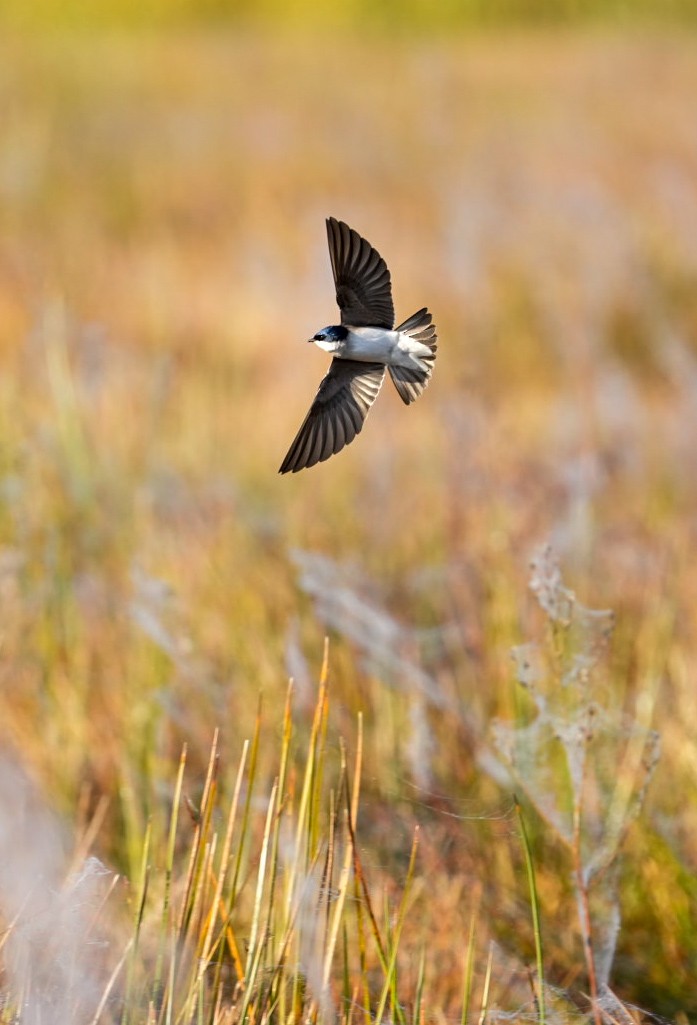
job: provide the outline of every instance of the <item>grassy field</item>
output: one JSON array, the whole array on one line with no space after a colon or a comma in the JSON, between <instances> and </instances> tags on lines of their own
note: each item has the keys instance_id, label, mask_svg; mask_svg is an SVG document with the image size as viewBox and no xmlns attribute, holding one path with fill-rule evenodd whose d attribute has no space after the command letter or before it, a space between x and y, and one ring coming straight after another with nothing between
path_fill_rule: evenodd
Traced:
<instances>
[{"instance_id":1,"label":"grassy field","mask_svg":"<svg viewBox=\"0 0 697 1025\"><path fill-rule=\"evenodd\" d=\"M0 1021L29 1023L438 1022L488 1020L697 1021L697 643L697 153L694 37L585 31L398 40L260 35L223 29L182 33L5 34L0 46L0 805ZM439 360L427 394L408 410L386 386L359 440L330 462L288 478L276 473L327 364L305 338L336 317L323 218L346 219L380 248L392 271L398 320L428 304L439 328Z\"/></svg>"}]
</instances>

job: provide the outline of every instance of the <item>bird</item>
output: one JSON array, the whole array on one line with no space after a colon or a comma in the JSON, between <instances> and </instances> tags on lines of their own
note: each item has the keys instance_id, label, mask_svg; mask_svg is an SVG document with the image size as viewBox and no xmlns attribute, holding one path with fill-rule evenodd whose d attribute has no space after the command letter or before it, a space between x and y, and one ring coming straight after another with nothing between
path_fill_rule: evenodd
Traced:
<instances>
[{"instance_id":1,"label":"bird","mask_svg":"<svg viewBox=\"0 0 697 1025\"><path fill-rule=\"evenodd\" d=\"M330 257L341 324L323 328L307 340L333 356L329 370L321 382L315 398L279 470L282 475L311 467L339 452L359 434L383 383L386 367L401 399L408 405L421 395L431 378L437 350L437 332L428 308L423 307L396 327L390 273L384 260L377 250L355 230L342 221L329 216L326 221Z\"/></svg>"}]
</instances>

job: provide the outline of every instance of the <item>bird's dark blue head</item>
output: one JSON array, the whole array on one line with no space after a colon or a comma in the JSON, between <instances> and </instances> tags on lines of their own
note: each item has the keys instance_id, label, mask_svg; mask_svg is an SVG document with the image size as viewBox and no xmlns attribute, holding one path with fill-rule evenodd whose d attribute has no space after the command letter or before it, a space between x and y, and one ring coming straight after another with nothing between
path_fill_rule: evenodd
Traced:
<instances>
[{"instance_id":1,"label":"bird's dark blue head","mask_svg":"<svg viewBox=\"0 0 697 1025\"><path fill-rule=\"evenodd\" d=\"M316 342L320 342L324 341L331 342L336 342L344 340L348 336L348 331L344 326L338 325L326 327L317 332L309 341Z\"/></svg>"},{"instance_id":2,"label":"bird's dark blue head","mask_svg":"<svg viewBox=\"0 0 697 1025\"><path fill-rule=\"evenodd\" d=\"M343 340L347 337L348 333L347 329L340 325L336 325L323 328L307 341L314 343L327 352L335 352Z\"/></svg>"}]
</instances>

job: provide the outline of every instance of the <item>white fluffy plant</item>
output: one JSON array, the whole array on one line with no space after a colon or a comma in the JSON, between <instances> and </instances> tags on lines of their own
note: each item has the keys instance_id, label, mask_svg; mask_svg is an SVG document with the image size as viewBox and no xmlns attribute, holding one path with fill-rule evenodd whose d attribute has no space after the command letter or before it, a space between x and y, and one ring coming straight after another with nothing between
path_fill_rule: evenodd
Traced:
<instances>
[{"instance_id":1,"label":"white fluffy plant","mask_svg":"<svg viewBox=\"0 0 697 1025\"><path fill-rule=\"evenodd\" d=\"M620 925L617 891L619 854L630 823L639 813L659 757L659 734L632 721L613 704L612 689L602 666L615 623L612 611L591 609L581 604L563 582L559 565L550 545L539 547L531 561L530 587L546 617L545 639L522 644L513 650L518 684L528 692L533 704L533 718L512 724L499 721L493 725L495 744L511 768L520 789L567 852L577 904L580 935L586 960L592 1013L597 1024L616 1005L608 984Z\"/></svg>"}]
</instances>

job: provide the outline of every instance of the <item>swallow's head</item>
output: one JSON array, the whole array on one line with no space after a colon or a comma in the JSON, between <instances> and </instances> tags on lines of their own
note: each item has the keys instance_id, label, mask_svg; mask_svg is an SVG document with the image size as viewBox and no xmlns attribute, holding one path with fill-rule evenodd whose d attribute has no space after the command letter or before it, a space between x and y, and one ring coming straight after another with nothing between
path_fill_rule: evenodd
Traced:
<instances>
[{"instance_id":1,"label":"swallow's head","mask_svg":"<svg viewBox=\"0 0 697 1025\"><path fill-rule=\"evenodd\" d=\"M348 332L346 328L342 326L328 326L317 332L313 337L308 340L324 350L331 353L337 351L341 343L346 339Z\"/></svg>"}]
</instances>

